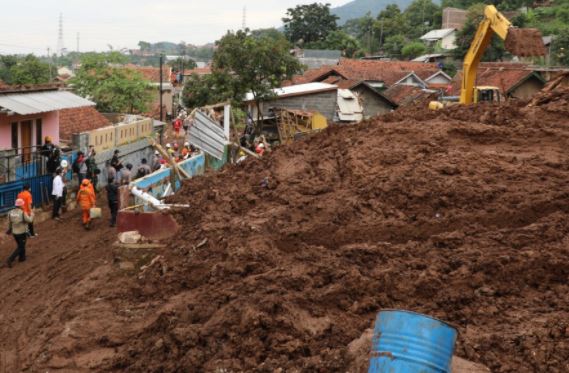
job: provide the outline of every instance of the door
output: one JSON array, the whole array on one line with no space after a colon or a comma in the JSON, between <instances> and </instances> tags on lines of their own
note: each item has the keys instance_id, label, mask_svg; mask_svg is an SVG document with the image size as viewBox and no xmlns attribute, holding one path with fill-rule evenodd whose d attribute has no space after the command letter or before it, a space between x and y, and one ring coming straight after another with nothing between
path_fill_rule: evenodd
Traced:
<instances>
[{"instance_id":1,"label":"door","mask_svg":"<svg viewBox=\"0 0 569 373\"><path fill-rule=\"evenodd\" d=\"M28 163L31 161L32 143L32 120L22 121L20 124L21 137L22 157L22 163Z\"/></svg>"}]
</instances>

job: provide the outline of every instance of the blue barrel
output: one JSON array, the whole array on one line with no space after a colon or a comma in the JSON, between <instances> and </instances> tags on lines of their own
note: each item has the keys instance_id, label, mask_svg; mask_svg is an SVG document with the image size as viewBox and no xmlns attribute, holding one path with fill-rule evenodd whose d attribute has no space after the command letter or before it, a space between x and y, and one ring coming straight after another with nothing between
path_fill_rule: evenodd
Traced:
<instances>
[{"instance_id":1,"label":"blue barrel","mask_svg":"<svg viewBox=\"0 0 569 373\"><path fill-rule=\"evenodd\" d=\"M379 312L376 320L372 342L371 357L368 373L450 373L451 365L457 333L455 328L441 321L428 316L412 312L399 310L388 310Z\"/></svg>"}]
</instances>

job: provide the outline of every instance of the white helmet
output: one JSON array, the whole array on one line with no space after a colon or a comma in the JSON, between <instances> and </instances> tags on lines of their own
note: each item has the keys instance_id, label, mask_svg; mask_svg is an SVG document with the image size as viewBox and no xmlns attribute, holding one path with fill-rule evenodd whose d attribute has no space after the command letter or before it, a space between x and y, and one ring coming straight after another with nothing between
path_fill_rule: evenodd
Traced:
<instances>
[{"instance_id":1,"label":"white helmet","mask_svg":"<svg viewBox=\"0 0 569 373\"><path fill-rule=\"evenodd\" d=\"M62 160L60 164L61 167L63 168L67 168L68 166L68 161L66 160Z\"/></svg>"},{"instance_id":2,"label":"white helmet","mask_svg":"<svg viewBox=\"0 0 569 373\"><path fill-rule=\"evenodd\" d=\"M189 142L185 142L184 145L185 147L189 147L190 145L190 143Z\"/></svg>"},{"instance_id":3,"label":"white helmet","mask_svg":"<svg viewBox=\"0 0 569 373\"><path fill-rule=\"evenodd\" d=\"M160 154L157 150L156 152L155 150L154 155L158 156Z\"/></svg>"},{"instance_id":4,"label":"white helmet","mask_svg":"<svg viewBox=\"0 0 569 373\"><path fill-rule=\"evenodd\" d=\"M171 148L171 144L169 143L167 143L166 146L166 148Z\"/></svg>"}]
</instances>

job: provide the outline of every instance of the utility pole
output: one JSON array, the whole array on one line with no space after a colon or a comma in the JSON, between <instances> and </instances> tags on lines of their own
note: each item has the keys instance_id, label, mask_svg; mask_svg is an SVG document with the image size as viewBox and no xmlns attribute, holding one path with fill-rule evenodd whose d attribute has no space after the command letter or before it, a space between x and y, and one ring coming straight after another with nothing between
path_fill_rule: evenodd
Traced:
<instances>
[{"instance_id":1,"label":"utility pole","mask_svg":"<svg viewBox=\"0 0 569 373\"><path fill-rule=\"evenodd\" d=\"M47 47L47 55L49 68L50 82L53 80L52 69L52 65L51 58L50 49L51 48Z\"/></svg>"},{"instance_id":2,"label":"utility pole","mask_svg":"<svg viewBox=\"0 0 569 373\"><path fill-rule=\"evenodd\" d=\"M63 17L62 13L60 13L59 18L59 19L58 40L56 53L60 54L58 55L63 55L65 49L63 35Z\"/></svg>"},{"instance_id":3,"label":"utility pole","mask_svg":"<svg viewBox=\"0 0 569 373\"><path fill-rule=\"evenodd\" d=\"M160 106L160 120L162 123L163 119L163 70L163 56L164 55L160 54L160 64L159 62L160 68L160 77L159 88Z\"/></svg>"},{"instance_id":4,"label":"utility pole","mask_svg":"<svg viewBox=\"0 0 569 373\"><path fill-rule=\"evenodd\" d=\"M381 24L380 33L380 40L379 38L380 46L380 51L383 52L383 42L384 26L384 22L382 17L381 21L380 26Z\"/></svg>"}]
</instances>

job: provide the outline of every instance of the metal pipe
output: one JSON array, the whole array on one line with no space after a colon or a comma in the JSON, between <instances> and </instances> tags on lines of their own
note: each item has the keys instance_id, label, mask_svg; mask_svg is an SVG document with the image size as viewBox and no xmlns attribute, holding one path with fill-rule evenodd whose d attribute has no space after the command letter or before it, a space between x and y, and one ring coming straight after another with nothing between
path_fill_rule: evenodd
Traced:
<instances>
[{"instance_id":1,"label":"metal pipe","mask_svg":"<svg viewBox=\"0 0 569 373\"><path fill-rule=\"evenodd\" d=\"M169 209L169 206L167 205L162 204L162 202L151 195L139 189L135 186L132 186L130 190L133 195L143 200L151 205L158 210L164 210Z\"/></svg>"}]
</instances>

